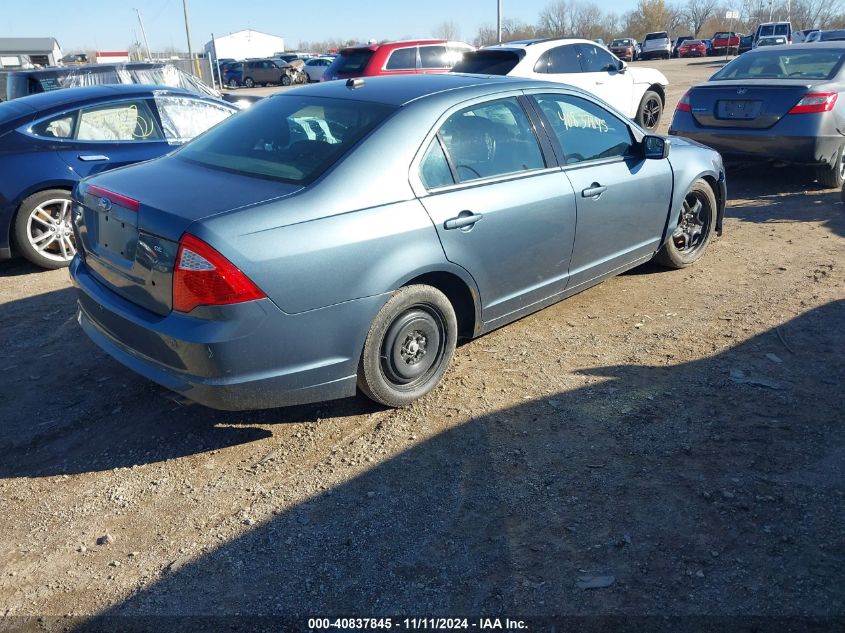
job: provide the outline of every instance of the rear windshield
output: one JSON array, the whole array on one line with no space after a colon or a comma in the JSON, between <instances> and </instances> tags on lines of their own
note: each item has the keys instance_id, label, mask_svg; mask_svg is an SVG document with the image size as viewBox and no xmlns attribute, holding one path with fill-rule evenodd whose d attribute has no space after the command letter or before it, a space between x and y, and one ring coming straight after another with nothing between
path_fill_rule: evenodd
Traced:
<instances>
[{"instance_id":1,"label":"rear windshield","mask_svg":"<svg viewBox=\"0 0 845 633\"><path fill-rule=\"evenodd\" d=\"M363 74L367 65L374 54L374 51L369 49L352 49L350 50L342 51L331 65L327 71L331 75L356 74Z\"/></svg>"},{"instance_id":2,"label":"rear windshield","mask_svg":"<svg viewBox=\"0 0 845 633\"><path fill-rule=\"evenodd\" d=\"M222 170L281 181L288 183L306 185L318 177L345 154L350 148L391 114L396 109L391 106L357 101L285 95L259 101L249 109L214 128L185 146L175 154L178 158Z\"/></svg>"},{"instance_id":3,"label":"rear windshield","mask_svg":"<svg viewBox=\"0 0 845 633\"><path fill-rule=\"evenodd\" d=\"M735 36L734 35L734 34L730 32L717 32L713 37L713 39L727 39Z\"/></svg>"},{"instance_id":4,"label":"rear windshield","mask_svg":"<svg viewBox=\"0 0 845 633\"><path fill-rule=\"evenodd\" d=\"M659 32L657 33L650 33L645 36L645 41L649 41L661 39L668 39L668 34L665 32Z\"/></svg>"},{"instance_id":5,"label":"rear windshield","mask_svg":"<svg viewBox=\"0 0 845 633\"><path fill-rule=\"evenodd\" d=\"M465 53L462 60L457 63L451 71L455 72L492 75L505 75L509 72L519 63L521 56L514 51L496 50L479 50Z\"/></svg>"},{"instance_id":6,"label":"rear windshield","mask_svg":"<svg viewBox=\"0 0 845 633\"><path fill-rule=\"evenodd\" d=\"M845 59L845 51L837 50L804 50L797 52L779 50L762 51L758 49L737 58L712 76L711 80L753 79L757 78L780 79L833 79Z\"/></svg>"},{"instance_id":7,"label":"rear windshield","mask_svg":"<svg viewBox=\"0 0 845 633\"><path fill-rule=\"evenodd\" d=\"M789 36L789 24L777 24L773 25L769 25L761 25L758 30L758 37L761 37L778 35Z\"/></svg>"},{"instance_id":8,"label":"rear windshield","mask_svg":"<svg viewBox=\"0 0 845 633\"><path fill-rule=\"evenodd\" d=\"M618 39L612 41L611 46L631 46L633 42L629 39Z\"/></svg>"}]
</instances>

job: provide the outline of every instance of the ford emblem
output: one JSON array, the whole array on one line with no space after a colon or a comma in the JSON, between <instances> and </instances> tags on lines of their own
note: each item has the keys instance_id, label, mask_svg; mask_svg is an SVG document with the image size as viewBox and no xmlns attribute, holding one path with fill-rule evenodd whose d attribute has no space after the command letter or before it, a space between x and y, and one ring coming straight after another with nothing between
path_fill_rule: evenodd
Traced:
<instances>
[{"instance_id":1,"label":"ford emblem","mask_svg":"<svg viewBox=\"0 0 845 633\"><path fill-rule=\"evenodd\" d=\"M747 92L747 88L740 88L736 90L737 94L738 95L742 95L746 93Z\"/></svg>"},{"instance_id":2,"label":"ford emblem","mask_svg":"<svg viewBox=\"0 0 845 633\"><path fill-rule=\"evenodd\" d=\"M101 197L99 200L98 205L102 210L107 211L111 210L112 206L112 201L105 197Z\"/></svg>"}]
</instances>

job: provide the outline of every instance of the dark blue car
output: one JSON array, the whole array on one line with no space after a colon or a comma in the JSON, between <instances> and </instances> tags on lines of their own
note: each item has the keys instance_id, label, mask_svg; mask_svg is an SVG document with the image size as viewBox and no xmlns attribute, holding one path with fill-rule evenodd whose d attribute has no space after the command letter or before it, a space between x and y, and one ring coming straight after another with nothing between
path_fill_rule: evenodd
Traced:
<instances>
[{"instance_id":1,"label":"dark blue car","mask_svg":"<svg viewBox=\"0 0 845 633\"><path fill-rule=\"evenodd\" d=\"M0 103L0 256L2 260L18 253L44 269L67 266L76 251L69 220L70 191L81 178L110 169L162 156L238 110L222 101L175 88L132 85L104 85L47 92Z\"/></svg>"}]
</instances>

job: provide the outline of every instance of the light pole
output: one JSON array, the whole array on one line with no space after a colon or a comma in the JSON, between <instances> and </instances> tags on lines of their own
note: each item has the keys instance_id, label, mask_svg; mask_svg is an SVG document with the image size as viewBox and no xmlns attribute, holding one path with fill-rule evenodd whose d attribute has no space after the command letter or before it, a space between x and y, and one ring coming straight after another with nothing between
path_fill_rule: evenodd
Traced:
<instances>
[{"instance_id":1,"label":"light pole","mask_svg":"<svg viewBox=\"0 0 845 633\"><path fill-rule=\"evenodd\" d=\"M152 62L152 58L145 31L140 11L138 9L134 9L136 12L139 22L147 54L147 59Z\"/></svg>"},{"instance_id":2,"label":"light pole","mask_svg":"<svg viewBox=\"0 0 845 633\"><path fill-rule=\"evenodd\" d=\"M198 63L195 68L192 49L189 23L188 0L183 0L183 9L188 50L188 56L192 68L195 75L200 75Z\"/></svg>"},{"instance_id":3,"label":"light pole","mask_svg":"<svg viewBox=\"0 0 845 633\"><path fill-rule=\"evenodd\" d=\"M500 45L502 42L502 0L497 0L497 41Z\"/></svg>"}]
</instances>

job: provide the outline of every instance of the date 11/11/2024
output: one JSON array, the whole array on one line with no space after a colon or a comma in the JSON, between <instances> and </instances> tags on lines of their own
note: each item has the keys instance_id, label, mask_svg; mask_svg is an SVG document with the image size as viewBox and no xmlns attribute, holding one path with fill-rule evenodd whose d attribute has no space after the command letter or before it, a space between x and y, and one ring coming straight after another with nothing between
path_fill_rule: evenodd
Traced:
<instances>
[{"instance_id":1,"label":"date 11/11/2024","mask_svg":"<svg viewBox=\"0 0 845 633\"><path fill-rule=\"evenodd\" d=\"M527 629L527 622L518 619L512 620L508 618L434 618L417 617L413 618L308 618L308 628L312 630L324 630L339 629L344 630L357 629L361 630L376 629L439 630L510 630L514 631Z\"/></svg>"}]
</instances>

